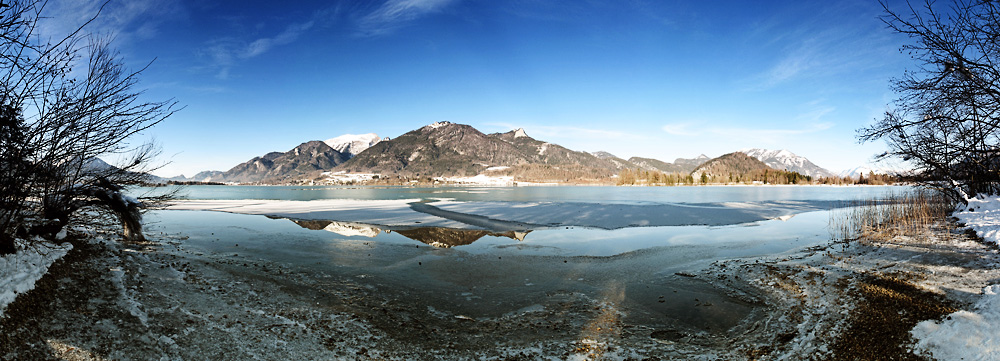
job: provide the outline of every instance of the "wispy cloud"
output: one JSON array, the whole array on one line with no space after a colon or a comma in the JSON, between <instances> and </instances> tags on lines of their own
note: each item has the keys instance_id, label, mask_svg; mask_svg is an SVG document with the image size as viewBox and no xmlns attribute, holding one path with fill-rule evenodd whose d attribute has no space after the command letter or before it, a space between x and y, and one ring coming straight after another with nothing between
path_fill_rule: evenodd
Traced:
<instances>
[{"instance_id":1,"label":"wispy cloud","mask_svg":"<svg viewBox=\"0 0 1000 361\"><path fill-rule=\"evenodd\" d=\"M764 72L759 86L762 88L769 88L793 78L803 73L814 69L820 65L815 52L807 48L803 48L795 51L779 61L776 65Z\"/></svg>"},{"instance_id":2,"label":"wispy cloud","mask_svg":"<svg viewBox=\"0 0 1000 361\"><path fill-rule=\"evenodd\" d=\"M310 18L288 24L283 31L273 35L247 39L238 35L213 39L206 43L200 52L209 59L218 79L225 79L230 77L232 69L242 61L263 55L281 46L294 43L310 31L335 21L342 10L339 6L317 10ZM439 11L457 0L389 0L373 8L369 7L361 9L345 10L349 15L360 17L356 27L347 31L353 31L364 36L386 35L414 20L427 14Z\"/></svg>"},{"instance_id":3,"label":"wispy cloud","mask_svg":"<svg viewBox=\"0 0 1000 361\"><path fill-rule=\"evenodd\" d=\"M702 120L694 121L688 120L669 123L660 127L667 134L683 138L699 138L739 142L749 139L762 143L775 144L791 141L797 136L825 131L834 127L834 123L827 120L827 116L836 111L835 107L827 105L825 99L818 99L798 105L799 113L789 116L790 123L797 126L775 128L772 124L761 124L757 127L737 126L733 127L721 126L721 122L717 122ZM737 124L743 124L754 123L744 119Z\"/></svg>"},{"instance_id":4,"label":"wispy cloud","mask_svg":"<svg viewBox=\"0 0 1000 361\"><path fill-rule=\"evenodd\" d=\"M368 36L375 36L390 33L403 26L407 23L427 14L439 11L456 0L388 0L380 6L370 13L362 17L359 22L359 31L361 35Z\"/></svg>"},{"instance_id":5,"label":"wispy cloud","mask_svg":"<svg viewBox=\"0 0 1000 361\"><path fill-rule=\"evenodd\" d=\"M204 94L223 93L230 90L222 86L208 85L203 85L193 86L178 82L160 82L158 83L152 83L145 86L146 89L182 89L191 92Z\"/></svg>"},{"instance_id":6,"label":"wispy cloud","mask_svg":"<svg viewBox=\"0 0 1000 361\"><path fill-rule=\"evenodd\" d=\"M314 26L315 21L308 21L308 22L289 25L284 31L273 37L260 38L250 43L241 56L245 58L255 57L268 51L273 47L288 44L298 39L302 34L310 29Z\"/></svg>"},{"instance_id":7,"label":"wispy cloud","mask_svg":"<svg viewBox=\"0 0 1000 361\"><path fill-rule=\"evenodd\" d=\"M662 130L672 135L683 136L694 136L699 135L699 132L694 129L695 124L690 122L686 122L684 123L679 123L669 124L662 126Z\"/></svg>"},{"instance_id":8,"label":"wispy cloud","mask_svg":"<svg viewBox=\"0 0 1000 361\"><path fill-rule=\"evenodd\" d=\"M796 116L795 118L798 122L815 123L822 123L822 119L827 115L835 111L836 107L816 104L813 108L802 113Z\"/></svg>"},{"instance_id":9,"label":"wispy cloud","mask_svg":"<svg viewBox=\"0 0 1000 361\"><path fill-rule=\"evenodd\" d=\"M738 140L753 139L758 142L770 144L777 144L793 136L819 132L832 128L834 124L827 122L815 122L804 127L786 128L763 128L729 127L712 126L699 128L696 123L687 122L663 125L661 129L671 135L683 137L698 137L717 140Z\"/></svg>"},{"instance_id":10,"label":"wispy cloud","mask_svg":"<svg viewBox=\"0 0 1000 361\"><path fill-rule=\"evenodd\" d=\"M833 123L817 123L805 127L797 128L789 128L779 129L775 128L769 129L745 128L712 128L707 131L713 135L727 139L753 139L758 142L765 144L783 144L789 137L824 131L833 127Z\"/></svg>"},{"instance_id":11,"label":"wispy cloud","mask_svg":"<svg viewBox=\"0 0 1000 361\"><path fill-rule=\"evenodd\" d=\"M227 79L230 74L230 69L240 61L256 57L266 53L276 47L293 43L305 33L314 27L316 23L315 18L307 21L290 24L281 32L273 36L261 37L251 40L243 40L233 37L223 38L212 40L201 50L202 54L210 58L214 68L216 68L216 78Z\"/></svg>"},{"instance_id":12,"label":"wispy cloud","mask_svg":"<svg viewBox=\"0 0 1000 361\"><path fill-rule=\"evenodd\" d=\"M47 1L44 11L45 18L40 23L38 34L45 38L60 38L71 33L99 14L84 30L88 33L114 37L120 45L127 45L132 42L150 38L158 34L160 27L170 20L185 16L185 7L181 0L112 0L106 4L102 1L84 0Z\"/></svg>"},{"instance_id":13,"label":"wispy cloud","mask_svg":"<svg viewBox=\"0 0 1000 361\"><path fill-rule=\"evenodd\" d=\"M844 4L830 4L828 9L811 14L813 18L807 19L781 14L782 19L796 18L796 27L782 26L777 19L761 25L762 31L754 32L752 41L761 45L760 51L778 54L764 69L742 81L746 89L752 91L766 90L793 81L834 76L855 75L886 64L885 54L891 54L896 48L895 43L880 31L881 26L878 22L857 21L857 19L873 19L876 14L867 12L877 8L861 7L861 13L843 9Z\"/></svg>"}]
</instances>

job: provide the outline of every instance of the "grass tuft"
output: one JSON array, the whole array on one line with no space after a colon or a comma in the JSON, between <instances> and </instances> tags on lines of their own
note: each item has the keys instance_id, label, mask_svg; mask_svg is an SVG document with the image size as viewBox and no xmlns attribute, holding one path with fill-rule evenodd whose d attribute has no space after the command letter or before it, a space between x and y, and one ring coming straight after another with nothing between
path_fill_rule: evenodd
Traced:
<instances>
[{"instance_id":1,"label":"grass tuft","mask_svg":"<svg viewBox=\"0 0 1000 361\"><path fill-rule=\"evenodd\" d=\"M941 193L925 190L917 190L910 192L891 194L885 197L850 201L844 208L831 212L829 228L835 239L853 240L862 239L874 241L886 241L897 236L917 236L928 230L933 225L948 219L957 204Z\"/></svg>"}]
</instances>

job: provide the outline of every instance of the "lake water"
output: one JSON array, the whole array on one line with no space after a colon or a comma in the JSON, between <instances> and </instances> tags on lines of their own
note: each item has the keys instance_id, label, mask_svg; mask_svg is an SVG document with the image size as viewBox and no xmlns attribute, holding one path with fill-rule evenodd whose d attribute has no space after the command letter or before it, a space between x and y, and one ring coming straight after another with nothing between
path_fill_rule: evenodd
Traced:
<instances>
[{"instance_id":1,"label":"lake water","mask_svg":"<svg viewBox=\"0 0 1000 361\"><path fill-rule=\"evenodd\" d=\"M462 201L557 202L606 202L628 204L659 203L694 203L752 201L815 200L848 200L876 197L888 193L905 191L908 187L889 186L883 187L859 186L842 187L824 186L698 186L664 187L558 186L548 187L398 187L312 186L171 186L173 187L140 188L136 194L161 194L167 191L177 191L181 199L220 199L225 200L248 199L301 200L342 199L375 200L447 198Z\"/></svg>"},{"instance_id":2,"label":"lake water","mask_svg":"<svg viewBox=\"0 0 1000 361\"><path fill-rule=\"evenodd\" d=\"M190 252L226 264L268 264L297 276L283 279L290 289L310 289L332 277L367 291L356 303L335 303L338 311L364 315L364 308L406 299L405 313L417 323L488 337L522 337L513 335L499 336L485 326L511 317L585 319L592 316L587 309L610 306L622 315L620 322L654 332L706 332L724 334L749 319L757 306L691 276L717 260L788 253L831 241L828 210L800 213L788 218L718 226L630 227L611 230L580 227L553 227L506 233L475 229L419 228L392 229L355 222L332 228L337 219L308 221L221 212L168 210L152 212L146 219L150 231L182 236L182 246ZM466 202L544 202L571 205L586 203L634 205L782 201L847 201L904 192L907 187L827 187L799 186L777 187L521 187L499 188L467 187L416 188L400 187L306 187L190 186L180 190L182 198L243 200L269 199L305 201L331 199L382 200L415 199ZM366 321L403 342L430 342L415 339L397 326L374 316ZM329 295L295 292L304 304L331 307ZM479 321L473 326L445 321L465 316ZM566 304L584 305L578 311L565 313ZM559 332L550 335L542 337L559 338Z\"/></svg>"}]
</instances>

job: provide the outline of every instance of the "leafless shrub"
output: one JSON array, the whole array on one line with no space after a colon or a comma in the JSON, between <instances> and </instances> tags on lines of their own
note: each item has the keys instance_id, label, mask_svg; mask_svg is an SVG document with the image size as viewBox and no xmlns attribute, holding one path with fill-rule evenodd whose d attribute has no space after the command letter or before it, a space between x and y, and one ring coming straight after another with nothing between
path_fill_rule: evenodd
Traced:
<instances>
[{"instance_id":1,"label":"leafless shrub","mask_svg":"<svg viewBox=\"0 0 1000 361\"><path fill-rule=\"evenodd\" d=\"M125 187L147 181L149 167L156 148L151 144L136 144L131 141L136 135L159 123L177 111L176 101L146 102L141 99L142 91L135 89L140 71L129 71L107 39L88 36L83 31L87 24L60 38L47 39L36 32L46 4L46 0L7 0L0 7L0 110L0 230L0 254L14 252L14 239L31 235L50 236L96 209L112 214L122 225L126 240L141 240L141 213L144 203L125 194ZM123 158L119 165L109 167L97 158L109 155Z\"/></svg>"}]
</instances>

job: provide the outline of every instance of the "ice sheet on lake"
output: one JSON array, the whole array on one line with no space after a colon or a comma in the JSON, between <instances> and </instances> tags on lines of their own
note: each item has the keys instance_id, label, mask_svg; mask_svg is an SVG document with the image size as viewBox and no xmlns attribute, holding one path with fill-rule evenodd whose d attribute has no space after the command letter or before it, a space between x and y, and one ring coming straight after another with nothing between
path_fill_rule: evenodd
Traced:
<instances>
[{"instance_id":1,"label":"ice sheet on lake","mask_svg":"<svg viewBox=\"0 0 1000 361\"><path fill-rule=\"evenodd\" d=\"M525 230L569 226L611 229L634 227L702 225L713 226L732 225L774 219L784 220L798 213L836 208L840 202L828 201L794 201L653 204L614 204L559 202L470 202L448 201L421 202L415 199L403 200L324 200L302 201L252 200L212 200L182 201L167 208L175 210L205 210L264 215L304 220L324 220L357 223L390 227L441 227L463 229L486 229L496 231Z\"/></svg>"},{"instance_id":2,"label":"ice sheet on lake","mask_svg":"<svg viewBox=\"0 0 1000 361\"><path fill-rule=\"evenodd\" d=\"M170 210L205 210L244 214L263 215L304 220L324 220L359 223L395 227L407 227L418 226L460 228L470 228L467 224L413 210L408 203L420 201L415 199L403 200L347 200L333 199L331 200L296 201L272 200L192 200L180 201L166 208Z\"/></svg>"},{"instance_id":3,"label":"ice sheet on lake","mask_svg":"<svg viewBox=\"0 0 1000 361\"><path fill-rule=\"evenodd\" d=\"M553 202L470 202L440 201L429 204L444 211L478 216L501 221L526 223L544 227L563 226L574 226L607 229L616 229L629 227L702 225L715 226L740 224L772 219L786 219L793 215L804 212L830 209L836 206L839 202L825 201L797 201L741 202L687 204L640 204L559 203Z\"/></svg>"}]
</instances>

